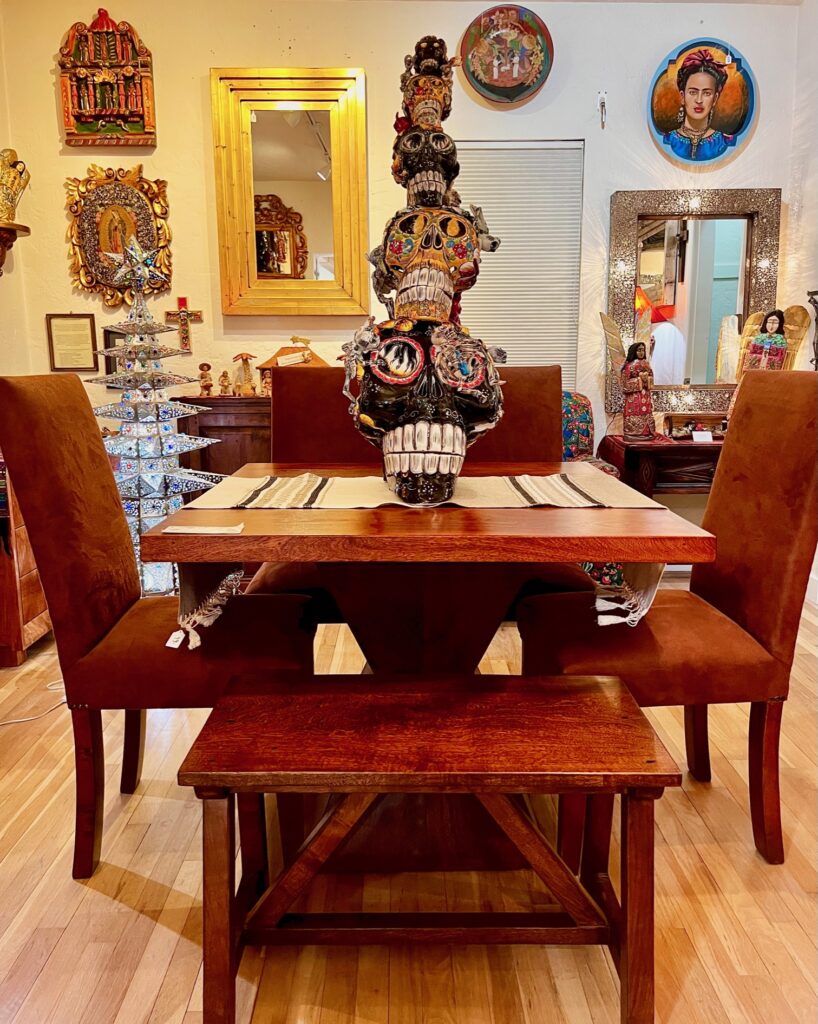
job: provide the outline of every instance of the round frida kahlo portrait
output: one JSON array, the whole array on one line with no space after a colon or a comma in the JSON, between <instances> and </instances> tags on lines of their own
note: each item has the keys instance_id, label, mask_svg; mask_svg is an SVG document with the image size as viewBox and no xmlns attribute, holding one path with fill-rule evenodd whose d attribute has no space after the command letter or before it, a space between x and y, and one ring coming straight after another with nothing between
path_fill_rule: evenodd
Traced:
<instances>
[{"instance_id":1,"label":"round frida kahlo portrait","mask_svg":"<svg viewBox=\"0 0 818 1024\"><path fill-rule=\"evenodd\" d=\"M470 85L485 99L504 104L521 103L531 98L542 88L553 66L554 52L553 42L545 23L530 10L515 4L505 4L488 9L474 19L467 28L461 41L460 54L464 74Z\"/></svg>"},{"instance_id":2,"label":"round frida kahlo portrait","mask_svg":"<svg viewBox=\"0 0 818 1024\"><path fill-rule=\"evenodd\" d=\"M698 164L713 164L738 150L748 139L757 114L758 98L754 76L745 59L735 48L718 39L696 39L683 44L664 59L653 77L648 98L648 119L652 135L659 148L670 160Z\"/></svg>"}]
</instances>

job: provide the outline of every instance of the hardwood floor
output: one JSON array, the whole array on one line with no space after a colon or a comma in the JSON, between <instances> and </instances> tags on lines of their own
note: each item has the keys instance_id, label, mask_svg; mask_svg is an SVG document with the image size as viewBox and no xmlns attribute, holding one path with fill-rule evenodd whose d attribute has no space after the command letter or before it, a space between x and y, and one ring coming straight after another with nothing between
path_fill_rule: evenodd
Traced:
<instances>
[{"instance_id":1,"label":"hardwood floor","mask_svg":"<svg viewBox=\"0 0 818 1024\"><path fill-rule=\"evenodd\" d=\"M73 770L69 715L61 708L39 721L0 728L0 1023L31 1024L198 1024L201 1020L201 885L200 806L191 792L175 786L175 773L206 712L151 712L142 785L132 797L117 791L123 715L105 715L106 793L103 862L88 884L71 881ZM712 785L698 784L686 776L682 791L668 791L657 806L656 847L657 937L657 1020L663 1024L802 1024L816 1019L816 646L818 610L808 605L803 614L790 698L785 709L781 754L783 812L787 862L770 867L754 852L747 799L747 705L711 708ZM618 1020L617 982L606 953L598 948L549 949L541 947L348 949L314 947L245 952L239 986L239 1022L263 1024L612 1024ZM319 878L307 900L312 910L330 902L339 909L527 909L545 897L531 873L522 871L481 878L471 873ZM0 722L51 707L56 697L44 687L60 677L53 645L41 644L23 667L0 671ZM363 660L346 627L322 627L317 653L318 672L360 672ZM517 630L504 628L480 666L485 673L519 671ZM684 765L681 709L660 709L650 716L671 753Z\"/></svg>"}]
</instances>

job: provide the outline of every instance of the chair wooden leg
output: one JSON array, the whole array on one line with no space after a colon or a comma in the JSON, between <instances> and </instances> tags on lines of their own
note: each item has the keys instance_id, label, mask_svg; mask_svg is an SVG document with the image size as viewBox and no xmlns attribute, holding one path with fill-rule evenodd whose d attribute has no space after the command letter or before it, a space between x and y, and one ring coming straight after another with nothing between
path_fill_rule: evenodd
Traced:
<instances>
[{"instance_id":1,"label":"chair wooden leg","mask_svg":"<svg viewBox=\"0 0 818 1024\"><path fill-rule=\"evenodd\" d=\"M99 860L101 845L104 797L104 757L101 715L100 709L72 709L72 723L74 736L76 796L75 840L72 876L77 879L89 878L93 874Z\"/></svg>"},{"instance_id":2,"label":"chair wooden leg","mask_svg":"<svg viewBox=\"0 0 818 1024\"><path fill-rule=\"evenodd\" d=\"M141 709L125 711L125 722L120 792L126 794L134 793L140 781L144 752L147 710Z\"/></svg>"},{"instance_id":3,"label":"chair wooden leg","mask_svg":"<svg viewBox=\"0 0 818 1024\"><path fill-rule=\"evenodd\" d=\"M558 798L557 851L568 868L575 874L579 873L583 839L587 798L582 793L561 794Z\"/></svg>"},{"instance_id":4,"label":"chair wooden leg","mask_svg":"<svg viewBox=\"0 0 818 1024\"><path fill-rule=\"evenodd\" d=\"M698 704L684 706L684 719L686 752L688 767L691 775L700 782L709 782L711 778L708 727L708 704Z\"/></svg>"},{"instance_id":5,"label":"chair wooden leg","mask_svg":"<svg viewBox=\"0 0 818 1024\"><path fill-rule=\"evenodd\" d=\"M784 854L780 804L779 779L779 745L783 706L783 699L763 702L754 702L751 706L749 734L749 782L751 815L755 845L760 854L771 864L784 863Z\"/></svg>"},{"instance_id":6,"label":"chair wooden leg","mask_svg":"<svg viewBox=\"0 0 818 1024\"><path fill-rule=\"evenodd\" d=\"M204 798L203 804L203 1024L235 1024L237 952L236 946L235 851L235 804L233 794L226 794L222 797Z\"/></svg>"}]
</instances>

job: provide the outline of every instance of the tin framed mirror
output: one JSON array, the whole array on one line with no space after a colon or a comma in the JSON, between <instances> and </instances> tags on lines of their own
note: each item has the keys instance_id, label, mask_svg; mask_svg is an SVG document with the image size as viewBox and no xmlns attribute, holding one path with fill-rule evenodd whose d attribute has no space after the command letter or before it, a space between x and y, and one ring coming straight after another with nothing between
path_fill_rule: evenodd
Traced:
<instances>
[{"instance_id":1,"label":"tin framed mirror","mask_svg":"<svg viewBox=\"0 0 818 1024\"><path fill-rule=\"evenodd\" d=\"M656 411L674 412L680 408L717 412L727 410L736 379L724 371L728 361L721 359L720 342L726 330L739 330L749 314L774 309L777 291L781 189L699 189L661 191L622 191L612 194L608 284L608 312L626 348L634 341L637 311L651 310L654 378L653 401ZM622 400L618 377L608 366L606 405L609 412L621 412Z\"/></svg>"},{"instance_id":2,"label":"tin framed mirror","mask_svg":"<svg viewBox=\"0 0 818 1024\"><path fill-rule=\"evenodd\" d=\"M296 68L250 69L211 69L222 307L224 314L253 315L357 315L369 312L366 140L364 71L353 68L300 69Z\"/></svg>"}]
</instances>

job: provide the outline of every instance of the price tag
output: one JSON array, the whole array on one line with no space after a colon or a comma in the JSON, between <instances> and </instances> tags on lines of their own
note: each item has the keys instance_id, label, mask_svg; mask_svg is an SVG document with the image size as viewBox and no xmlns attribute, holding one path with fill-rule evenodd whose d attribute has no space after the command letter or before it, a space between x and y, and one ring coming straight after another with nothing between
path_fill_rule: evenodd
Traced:
<instances>
[{"instance_id":1,"label":"price tag","mask_svg":"<svg viewBox=\"0 0 818 1024\"><path fill-rule=\"evenodd\" d=\"M166 643L166 647L173 648L179 648L184 641L185 637L185 631L181 629L172 633L171 635Z\"/></svg>"},{"instance_id":2,"label":"price tag","mask_svg":"<svg viewBox=\"0 0 818 1024\"><path fill-rule=\"evenodd\" d=\"M695 442L713 443L713 438L712 431L698 431L694 430L692 433L692 440Z\"/></svg>"}]
</instances>

